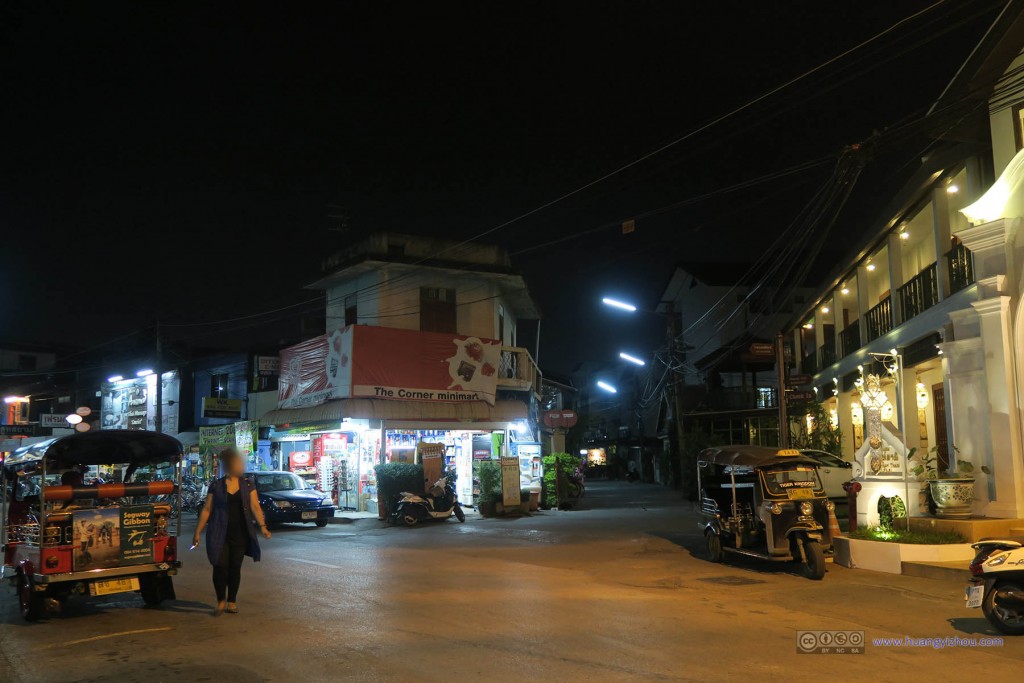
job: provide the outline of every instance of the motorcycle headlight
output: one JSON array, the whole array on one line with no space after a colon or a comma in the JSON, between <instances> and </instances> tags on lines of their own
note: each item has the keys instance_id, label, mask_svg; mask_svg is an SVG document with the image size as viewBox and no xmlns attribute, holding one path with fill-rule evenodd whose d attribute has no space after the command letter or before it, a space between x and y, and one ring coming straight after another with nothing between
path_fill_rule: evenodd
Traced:
<instances>
[{"instance_id":1,"label":"motorcycle headlight","mask_svg":"<svg viewBox=\"0 0 1024 683\"><path fill-rule=\"evenodd\" d=\"M834 503L831 501L827 501L826 504L826 508L829 512L834 511L835 507Z\"/></svg>"},{"instance_id":2,"label":"motorcycle headlight","mask_svg":"<svg viewBox=\"0 0 1024 683\"><path fill-rule=\"evenodd\" d=\"M803 501L800 505L800 511L802 515L807 516L811 515L813 511L813 504L808 501Z\"/></svg>"},{"instance_id":3,"label":"motorcycle headlight","mask_svg":"<svg viewBox=\"0 0 1024 683\"><path fill-rule=\"evenodd\" d=\"M286 500L275 500L274 503L278 508L284 509L292 507L292 503Z\"/></svg>"},{"instance_id":4,"label":"motorcycle headlight","mask_svg":"<svg viewBox=\"0 0 1024 683\"><path fill-rule=\"evenodd\" d=\"M782 511L782 507L779 503L775 502L770 505L769 509L772 514L779 515Z\"/></svg>"}]
</instances>

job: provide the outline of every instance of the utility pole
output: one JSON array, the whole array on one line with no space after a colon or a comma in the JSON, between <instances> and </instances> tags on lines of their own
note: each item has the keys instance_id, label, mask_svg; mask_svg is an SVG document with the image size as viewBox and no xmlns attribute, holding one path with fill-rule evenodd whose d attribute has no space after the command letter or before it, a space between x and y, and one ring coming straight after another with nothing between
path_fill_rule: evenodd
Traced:
<instances>
[{"instance_id":1,"label":"utility pole","mask_svg":"<svg viewBox=\"0 0 1024 683\"><path fill-rule=\"evenodd\" d=\"M162 379L162 347L159 323L157 321L156 328L156 389L155 412L155 431L160 434L163 430L163 411L162 406L163 402Z\"/></svg>"},{"instance_id":2,"label":"utility pole","mask_svg":"<svg viewBox=\"0 0 1024 683\"><path fill-rule=\"evenodd\" d=\"M789 428L786 397L786 370L783 337L782 333L778 333L776 337L776 357L778 377L778 402L779 424L779 448L788 448L790 444L789 439Z\"/></svg>"},{"instance_id":3,"label":"utility pole","mask_svg":"<svg viewBox=\"0 0 1024 683\"><path fill-rule=\"evenodd\" d=\"M678 475L677 486L681 488L683 484L685 463L684 448L685 441L682 414L682 399L678 381L679 374L676 368L678 360L676 354L678 342L676 320L673 301L667 301L666 306L668 321L667 329L670 366L669 370L672 374L671 387L673 420L676 433L677 447L677 465Z\"/></svg>"}]
</instances>

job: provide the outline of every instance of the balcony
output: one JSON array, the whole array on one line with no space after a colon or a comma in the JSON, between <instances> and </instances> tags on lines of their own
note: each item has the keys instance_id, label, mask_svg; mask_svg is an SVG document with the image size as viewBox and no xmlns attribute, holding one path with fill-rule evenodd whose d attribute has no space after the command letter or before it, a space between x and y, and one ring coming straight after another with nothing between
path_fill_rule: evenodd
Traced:
<instances>
[{"instance_id":1,"label":"balcony","mask_svg":"<svg viewBox=\"0 0 1024 683\"><path fill-rule=\"evenodd\" d=\"M868 311L865 317L867 326L868 341L872 341L888 333L892 328L892 320L891 297L887 297L877 305Z\"/></svg>"},{"instance_id":2,"label":"balcony","mask_svg":"<svg viewBox=\"0 0 1024 683\"><path fill-rule=\"evenodd\" d=\"M777 390L773 387L723 387L715 390L708 396L706 406L707 410L743 410L773 408L778 407Z\"/></svg>"},{"instance_id":3,"label":"balcony","mask_svg":"<svg viewBox=\"0 0 1024 683\"><path fill-rule=\"evenodd\" d=\"M953 294L969 286L975 282L975 277L972 254L963 244L953 247L946 255L950 286L950 294Z\"/></svg>"},{"instance_id":4,"label":"balcony","mask_svg":"<svg viewBox=\"0 0 1024 683\"><path fill-rule=\"evenodd\" d=\"M836 356L836 344L834 338L826 338L823 342L819 350L820 356L820 368L825 368L835 363L837 359Z\"/></svg>"},{"instance_id":5,"label":"balcony","mask_svg":"<svg viewBox=\"0 0 1024 683\"><path fill-rule=\"evenodd\" d=\"M524 348L502 346L497 383L498 388L520 391L530 391L536 393L540 392L540 384L541 374L536 364L528 350Z\"/></svg>"},{"instance_id":6,"label":"balcony","mask_svg":"<svg viewBox=\"0 0 1024 683\"><path fill-rule=\"evenodd\" d=\"M840 338L841 350L843 357L850 355L861 347L861 338L859 321L855 320L840 332Z\"/></svg>"},{"instance_id":7,"label":"balcony","mask_svg":"<svg viewBox=\"0 0 1024 683\"><path fill-rule=\"evenodd\" d=\"M937 265L933 263L912 278L898 290L902 308L902 317L905 322L938 303Z\"/></svg>"}]
</instances>

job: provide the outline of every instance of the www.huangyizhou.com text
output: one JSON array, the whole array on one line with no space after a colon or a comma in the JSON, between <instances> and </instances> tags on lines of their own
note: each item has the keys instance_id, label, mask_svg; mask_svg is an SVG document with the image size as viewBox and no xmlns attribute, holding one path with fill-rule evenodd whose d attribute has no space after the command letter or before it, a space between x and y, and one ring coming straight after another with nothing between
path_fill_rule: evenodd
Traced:
<instances>
[{"instance_id":1,"label":"www.huangyizhou.com text","mask_svg":"<svg viewBox=\"0 0 1024 683\"><path fill-rule=\"evenodd\" d=\"M888 638L874 638L871 643L877 647L907 647L941 649L950 648L972 648L1003 647L1004 639L1000 637L989 637L967 638L954 636L916 638L907 636Z\"/></svg>"}]
</instances>

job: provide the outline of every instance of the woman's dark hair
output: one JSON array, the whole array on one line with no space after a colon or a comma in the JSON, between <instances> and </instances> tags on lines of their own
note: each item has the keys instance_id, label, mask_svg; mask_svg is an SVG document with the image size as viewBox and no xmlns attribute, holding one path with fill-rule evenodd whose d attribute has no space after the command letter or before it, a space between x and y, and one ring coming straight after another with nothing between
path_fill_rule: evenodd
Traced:
<instances>
[{"instance_id":1,"label":"woman's dark hair","mask_svg":"<svg viewBox=\"0 0 1024 683\"><path fill-rule=\"evenodd\" d=\"M237 449L233 447L228 447L221 451L218 456L221 463L225 470L229 469L232 462L241 458L241 456Z\"/></svg>"}]
</instances>

